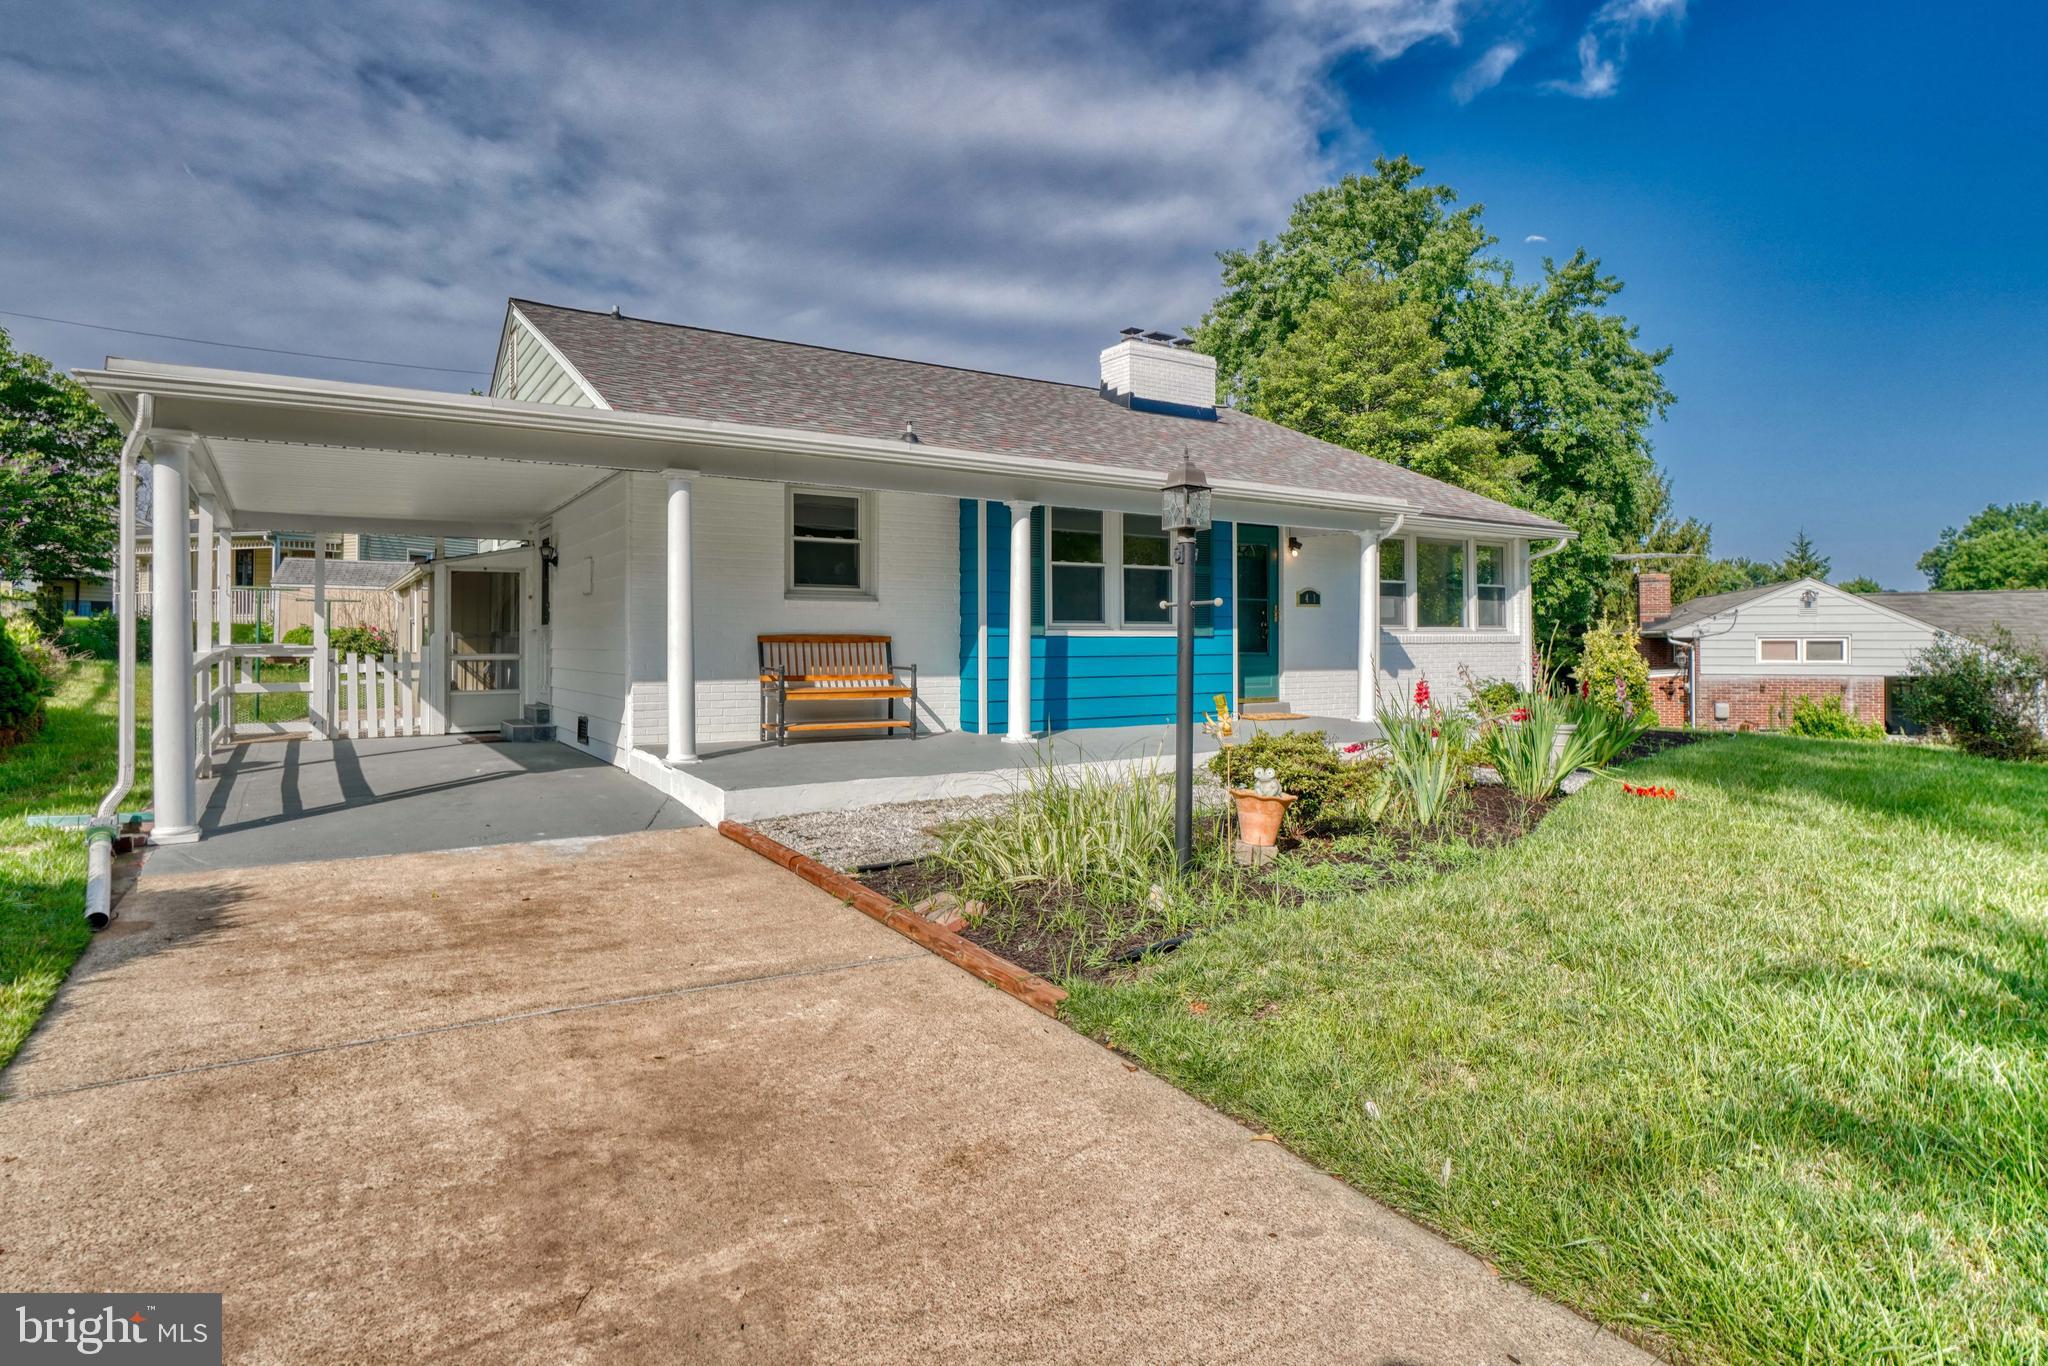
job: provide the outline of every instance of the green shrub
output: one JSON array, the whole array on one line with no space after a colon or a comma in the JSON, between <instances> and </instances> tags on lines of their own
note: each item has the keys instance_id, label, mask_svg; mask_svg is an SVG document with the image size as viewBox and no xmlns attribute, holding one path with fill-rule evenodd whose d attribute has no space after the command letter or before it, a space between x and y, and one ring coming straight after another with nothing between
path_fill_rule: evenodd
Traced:
<instances>
[{"instance_id":1,"label":"green shrub","mask_svg":"<svg viewBox=\"0 0 2048 1366\"><path fill-rule=\"evenodd\" d=\"M1146 771L1112 776L1084 770L1061 770L1043 753L1012 801L997 810L942 828L933 861L951 874L962 896L995 904L1009 904L1028 888L1085 894L1100 906L1144 901L1154 885L1170 879L1174 865L1173 816L1174 796L1171 782Z\"/></svg>"},{"instance_id":2,"label":"green shrub","mask_svg":"<svg viewBox=\"0 0 2048 1366\"><path fill-rule=\"evenodd\" d=\"M0 632L0 744L8 743L36 729L40 722L44 701L54 689L53 683L30 660L17 641L15 629L11 626Z\"/></svg>"},{"instance_id":3,"label":"green shrub","mask_svg":"<svg viewBox=\"0 0 2048 1366\"><path fill-rule=\"evenodd\" d=\"M238 644L270 643L271 627L269 623L261 621L233 623L231 630L231 639Z\"/></svg>"},{"instance_id":4,"label":"green shrub","mask_svg":"<svg viewBox=\"0 0 2048 1366\"><path fill-rule=\"evenodd\" d=\"M1505 679L1467 681L1467 696L1471 707L1483 717L1491 718L1503 716L1522 705L1528 695L1517 682Z\"/></svg>"},{"instance_id":5,"label":"green shrub","mask_svg":"<svg viewBox=\"0 0 2048 1366\"><path fill-rule=\"evenodd\" d=\"M2001 626L1985 644L1943 636L1915 657L1900 697L1906 714L1919 724L1946 736L1967 752L1989 758L2022 759L2039 756L2046 749L2041 730L2045 693L2048 689L2048 659L2024 648Z\"/></svg>"},{"instance_id":6,"label":"green shrub","mask_svg":"<svg viewBox=\"0 0 2048 1366\"><path fill-rule=\"evenodd\" d=\"M367 626L346 626L330 630L328 638L329 652L337 658L350 653L366 656L380 656L392 652L394 648L392 637L379 629ZM299 626L286 633L283 643L295 645L311 645L314 639L311 626Z\"/></svg>"},{"instance_id":7,"label":"green shrub","mask_svg":"<svg viewBox=\"0 0 2048 1366\"><path fill-rule=\"evenodd\" d=\"M40 632L35 621L26 615L6 619L5 629L29 664L42 676L50 687L54 689L70 659L60 645Z\"/></svg>"},{"instance_id":8,"label":"green shrub","mask_svg":"<svg viewBox=\"0 0 2048 1366\"><path fill-rule=\"evenodd\" d=\"M1583 639L1582 655L1576 669L1583 697L1605 710L1621 716L1655 716L1647 663L1641 654L1639 636L1632 621L1610 619L1587 631Z\"/></svg>"},{"instance_id":9,"label":"green shrub","mask_svg":"<svg viewBox=\"0 0 2048 1366\"><path fill-rule=\"evenodd\" d=\"M116 613L107 612L88 617L68 617L58 639L59 646L68 655L98 660L113 661L119 658L119 619ZM136 645L138 661L147 661L151 648L151 623L149 617L138 617L136 624Z\"/></svg>"},{"instance_id":10,"label":"green shrub","mask_svg":"<svg viewBox=\"0 0 2048 1366\"><path fill-rule=\"evenodd\" d=\"M1881 740L1885 737L1882 725L1861 720L1849 712L1839 696L1829 696L1818 699L1800 694L1791 704L1788 729L1791 734L1811 738L1862 740Z\"/></svg>"},{"instance_id":11,"label":"green shrub","mask_svg":"<svg viewBox=\"0 0 2048 1366\"><path fill-rule=\"evenodd\" d=\"M1569 719L1576 728L1575 736L1584 740L1584 766L1597 769L1609 766L1622 757L1655 722L1654 713L1640 710L1629 715L1585 698L1567 697L1564 702Z\"/></svg>"},{"instance_id":12,"label":"green shrub","mask_svg":"<svg viewBox=\"0 0 2048 1366\"><path fill-rule=\"evenodd\" d=\"M1527 701L1522 722L1495 722L1484 729L1477 744L1482 758L1494 768L1510 791L1527 801L1544 800L1555 794L1566 776L1579 767L1599 767L1594 755L1603 738L1599 729L1580 726L1568 731L1563 728L1573 723L1577 709L1566 702L1538 696Z\"/></svg>"},{"instance_id":13,"label":"green shrub","mask_svg":"<svg viewBox=\"0 0 2048 1366\"><path fill-rule=\"evenodd\" d=\"M1374 799L1371 814L1375 820L1390 812L1397 818L1427 830L1438 826L1453 812L1466 784L1474 742L1470 720L1460 713L1439 711L1424 707L1411 711L1384 707L1376 716L1388 754L1384 782Z\"/></svg>"},{"instance_id":14,"label":"green shrub","mask_svg":"<svg viewBox=\"0 0 2048 1366\"><path fill-rule=\"evenodd\" d=\"M1250 788L1256 768L1272 768L1283 791L1300 798L1288 807L1286 828L1295 833L1343 830L1366 822L1381 778L1382 762L1370 759L1347 759L1332 748L1325 731L1304 732L1260 732L1243 743L1228 746L1209 760L1210 771L1231 787Z\"/></svg>"}]
</instances>

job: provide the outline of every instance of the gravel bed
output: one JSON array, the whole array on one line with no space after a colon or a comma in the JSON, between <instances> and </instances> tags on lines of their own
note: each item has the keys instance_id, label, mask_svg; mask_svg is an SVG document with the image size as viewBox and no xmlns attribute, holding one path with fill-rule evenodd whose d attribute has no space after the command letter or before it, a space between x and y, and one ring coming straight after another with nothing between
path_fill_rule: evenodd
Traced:
<instances>
[{"instance_id":1,"label":"gravel bed","mask_svg":"<svg viewBox=\"0 0 2048 1366\"><path fill-rule=\"evenodd\" d=\"M937 848L932 829L942 823L994 810L1011 799L1005 794L879 805L836 811L810 813L755 821L752 826L772 839L831 866L844 869L920 858Z\"/></svg>"}]
</instances>

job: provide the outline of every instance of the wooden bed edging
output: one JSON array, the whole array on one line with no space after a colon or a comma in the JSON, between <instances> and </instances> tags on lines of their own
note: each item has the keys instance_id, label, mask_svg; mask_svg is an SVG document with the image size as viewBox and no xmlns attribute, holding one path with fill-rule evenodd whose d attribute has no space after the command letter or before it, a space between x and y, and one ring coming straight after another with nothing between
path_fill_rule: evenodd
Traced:
<instances>
[{"instance_id":1,"label":"wooden bed edging","mask_svg":"<svg viewBox=\"0 0 2048 1366\"><path fill-rule=\"evenodd\" d=\"M923 919L852 878L739 823L723 820L717 828L722 835L779 865L973 975L1047 1015L1057 1017L1058 1005L1068 997L1064 990L951 931Z\"/></svg>"}]
</instances>

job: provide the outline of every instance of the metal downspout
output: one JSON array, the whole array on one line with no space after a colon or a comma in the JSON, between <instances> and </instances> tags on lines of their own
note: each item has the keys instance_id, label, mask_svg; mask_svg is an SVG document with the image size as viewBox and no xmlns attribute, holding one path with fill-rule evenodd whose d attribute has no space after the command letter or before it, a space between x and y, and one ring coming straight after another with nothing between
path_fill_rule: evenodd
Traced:
<instances>
[{"instance_id":1,"label":"metal downspout","mask_svg":"<svg viewBox=\"0 0 2048 1366\"><path fill-rule=\"evenodd\" d=\"M121 803L133 787L136 764L136 722L137 614L134 515L136 460L153 424L154 395L138 394L134 419L119 456L118 542L116 584L118 603L118 771L115 784L102 799L88 830L88 868L85 915L89 928L104 929L115 918L111 903L112 846Z\"/></svg>"}]
</instances>

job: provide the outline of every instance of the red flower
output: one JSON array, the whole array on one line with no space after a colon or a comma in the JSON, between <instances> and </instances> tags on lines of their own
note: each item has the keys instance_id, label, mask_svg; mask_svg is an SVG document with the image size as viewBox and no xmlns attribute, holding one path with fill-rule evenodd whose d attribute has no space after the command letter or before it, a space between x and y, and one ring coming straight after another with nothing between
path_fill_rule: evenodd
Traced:
<instances>
[{"instance_id":1,"label":"red flower","mask_svg":"<svg viewBox=\"0 0 2048 1366\"><path fill-rule=\"evenodd\" d=\"M1623 781L1622 786L1624 791L1630 795L1671 800L1679 799L1679 795L1675 789L1662 786L1636 786Z\"/></svg>"},{"instance_id":2,"label":"red flower","mask_svg":"<svg viewBox=\"0 0 2048 1366\"><path fill-rule=\"evenodd\" d=\"M1364 748L1363 742L1352 742L1342 747L1342 752L1346 754L1352 754L1362 752Z\"/></svg>"},{"instance_id":3,"label":"red flower","mask_svg":"<svg viewBox=\"0 0 2048 1366\"><path fill-rule=\"evenodd\" d=\"M1526 722L1530 716L1527 707L1517 707L1509 713L1509 720L1516 723Z\"/></svg>"},{"instance_id":4,"label":"red flower","mask_svg":"<svg viewBox=\"0 0 2048 1366\"><path fill-rule=\"evenodd\" d=\"M1431 696L1429 686L1426 679L1420 679L1416 685L1414 692L1414 704L1418 707L1425 707L1429 705Z\"/></svg>"}]
</instances>

